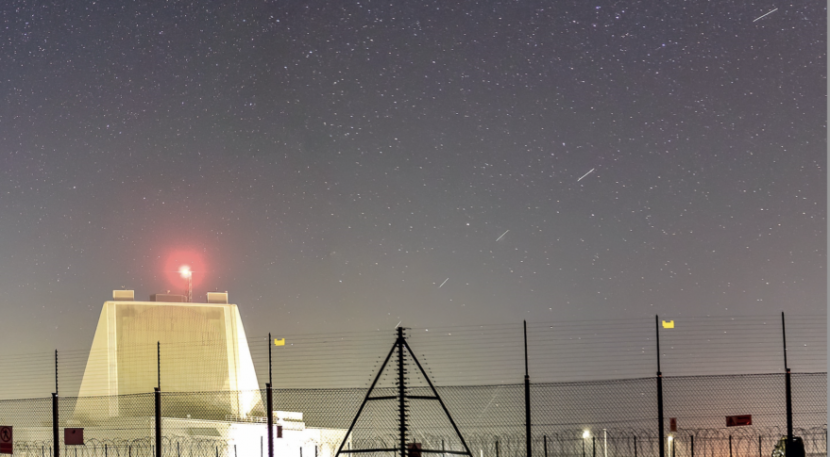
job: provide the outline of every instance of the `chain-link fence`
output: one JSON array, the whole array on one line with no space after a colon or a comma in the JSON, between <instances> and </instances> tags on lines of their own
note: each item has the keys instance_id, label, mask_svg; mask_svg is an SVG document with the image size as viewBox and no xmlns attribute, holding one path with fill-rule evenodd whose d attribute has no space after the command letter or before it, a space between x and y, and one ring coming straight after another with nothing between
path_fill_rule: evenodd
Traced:
<instances>
[{"instance_id":1,"label":"chain-link fence","mask_svg":"<svg viewBox=\"0 0 830 457\"><path fill-rule=\"evenodd\" d=\"M680 377L664 377L664 415L666 419L666 457L769 457L786 431L784 378L781 374ZM530 384L533 457L659 457L655 377L625 380ZM346 442L346 432L364 402L368 388L330 389L274 389L273 394L275 455L290 457L333 457L339 449L400 449L398 386L375 387L361 414ZM267 456L266 391L161 393L162 455L166 456ZM59 397L58 426L63 456L155 456L155 409L154 394L95 397ZM436 388L472 454L478 457L525 457L524 384L477 386L445 386ZM0 401L0 424L14 426L15 455L53 456L53 411L51 398ZM826 373L796 373L792 375L795 435L802 438L808 456L826 455ZM430 450L464 451L464 447L443 410L429 398L432 394L428 387L415 385L407 389L407 440ZM83 428L84 446L62 444L66 428ZM726 415L752 415L752 425L726 428ZM391 455L387 451L369 455Z\"/></svg>"},{"instance_id":2,"label":"chain-link fence","mask_svg":"<svg viewBox=\"0 0 830 457\"><path fill-rule=\"evenodd\" d=\"M54 456L56 435L62 456L156 456L159 441L163 456L268 456L267 415L273 411L274 453L281 457L332 457L344 450L343 457L391 457L404 446L419 444L426 457L435 452L447 457L468 452L474 457L663 457L773 457L787 431L785 373L772 371L781 366L781 342L755 340L777 321L758 318L735 326L734 320L689 320L674 333L664 332L663 372L682 376L662 376L664 454L660 455L659 409L652 322L628 321L528 325L532 453L527 452L525 385L514 382L526 368L520 326L506 325L419 329L406 337L408 352L399 364L399 351L390 351L391 335L380 332L291 337L274 347L271 338L251 338L250 355L238 348L240 339L161 342L89 351L62 351L59 366L57 353L0 357L0 425L13 426L15 455ZM826 332L808 319L794 319L794 349L787 351L798 367L814 367L815 373L792 373L791 383L794 435L800 437L808 456L826 455L827 376L826 371ZM761 364L735 365L735 373L769 365L769 374L724 374L730 354L715 354L723 346L735 346ZM83 445L65 444L65 429L83 429ZM727 427L727 417L751 415L751 425ZM62 390L55 410L48 392L59 383ZM692 348L700 343L708 352L704 361ZM274 382L270 409L264 384ZM158 409L153 388L161 384ZM96 395L89 392L117 392L123 395ZM390 363L381 366L386 354Z\"/></svg>"}]
</instances>

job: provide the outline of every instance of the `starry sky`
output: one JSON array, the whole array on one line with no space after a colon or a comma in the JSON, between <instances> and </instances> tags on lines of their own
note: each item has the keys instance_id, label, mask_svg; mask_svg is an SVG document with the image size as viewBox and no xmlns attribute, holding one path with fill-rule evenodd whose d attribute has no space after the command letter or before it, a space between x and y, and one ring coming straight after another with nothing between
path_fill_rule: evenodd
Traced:
<instances>
[{"instance_id":1,"label":"starry sky","mask_svg":"<svg viewBox=\"0 0 830 457\"><path fill-rule=\"evenodd\" d=\"M167 272L170 257L182 252L200 257L195 286L196 299L209 290L227 290L240 309L248 334L375 330L382 327L534 322L574 319L763 314L826 315L826 10L822 2L480 1L294 1L192 2L102 1L42 2L23 0L0 4L0 303L4 348L42 350L89 347L101 305L116 288L136 289L137 298L185 287Z\"/></svg>"}]
</instances>

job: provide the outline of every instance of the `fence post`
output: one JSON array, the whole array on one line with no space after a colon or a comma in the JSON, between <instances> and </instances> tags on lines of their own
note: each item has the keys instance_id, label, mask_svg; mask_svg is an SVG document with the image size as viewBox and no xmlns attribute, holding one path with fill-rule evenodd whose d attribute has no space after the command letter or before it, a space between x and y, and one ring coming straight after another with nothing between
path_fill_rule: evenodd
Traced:
<instances>
[{"instance_id":1,"label":"fence post","mask_svg":"<svg viewBox=\"0 0 830 457\"><path fill-rule=\"evenodd\" d=\"M544 457L548 457L547 446L547 439L546 435L543 436L544 450Z\"/></svg>"},{"instance_id":2,"label":"fence post","mask_svg":"<svg viewBox=\"0 0 830 457\"><path fill-rule=\"evenodd\" d=\"M729 457L733 457L732 444L732 436L730 433L729 438Z\"/></svg>"},{"instance_id":3,"label":"fence post","mask_svg":"<svg viewBox=\"0 0 830 457\"><path fill-rule=\"evenodd\" d=\"M272 343L272 336L269 331L268 338L269 381L266 385L267 408L266 410L267 414L268 440L268 457L273 457L274 453L273 432L273 419L272 376ZM344 436L344 440L348 438Z\"/></svg>"},{"instance_id":4,"label":"fence post","mask_svg":"<svg viewBox=\"0 0 830 457\"><path fill-rule=\"evenodd\" d=\"M638 456L637 441L637 437L635 434L634 439L634 457L636 457Z\"/></svg>"},{"instance_id":5,"label":"fence post","mask_svg":"<svg viewBox=\"0 0 830 457\"><path fill-rule=\"evenodd\" d=\"M691 435L690 438L690 446L691 456L689 457L694 457L694 435Z\"/></svg>"},{"instance_id":6,"label":"fence post","mask_svg":"<svg viewBox=\"0 0 830 457\"><path fill-rule=\"evenodd\" d=\"M155 400L155 457L162 457L162 441L161 412L161 403L160 388L156 387L154 392Z\"/></svg>"},{"instance_id":7,"label":"fence post","mask_svg":"<svg viewBox=\"0 0 830 457\"><path fill-rule=\"evenodd\" d=\"M592 457L596 457L596 451L595 453L596 448L595 443L596 439L595 436L592 436Z\"/></svg>"},{"instance_id":8,"label":"fence post","mask_svg":"<svg viewBox=\"0 0 830 457\"><path fill-rule=\"evenodd\" d=\"M58 376L58 351L55 349L55 391L52 395L53 421L53 457L60 457L59 419Z\"/></svg>"},{"instance_id":9,"label":"fence post","mask_svg":"<svg viewBox=\"0 0 830 457\"><path fill-rule=\"evenodd\" d=\"M785 387L786 391L785 395L786 401L787 440L786 442L785 453L786 457L790 457L793 447L793 424L792 407L791 384L791 372L788 366L787 359L785 320L784 312L781 313L782 329L783 351L784 357L785 379Z\"/></svg>"},{"instance_id":10,"label":"fence post","mask_svg":"<svg viewBox=\"0 0 830 457\"><path fill-rule=\"evenodd\" d=\"M273 437L273 407L272 388L270 383L266 383L267 419L267 425L268 429L267 433L268 441L268 457L273 457L274 448Z\"/></svg>"},{"instance_id":11,"label":"fence post","mask_svg":"<svg viewBox=\"0 0 830 457\"><path fill-rule=\"evenodd\" d=\"M660 364L659 326L659 318L656 314L655 319L656 342L657 354L657 390L658 412L658 423L659 445L659 457L665 457L665 447L663 403L662 374Z\"/></svg>"},{"instance_id":12,"label":"fence post","mask_svg":"<svg viewBox=\"0 0 830 457\"><path fill-rule=\"evenodd\" d=\"M157 386L154 391L155 403L155 457L162 457L162 435L161 412L160 378L160 340L157 343Z\"/></svg>"},{"instance_id":13,"label":"fence post","mask_svg":"<svg viewBox=\"0 0 830 457\"><path fill-rule=\"evenodd\" d=\"M528 366L527 335L526 319L524 322L524 340L525 372L525 410L526 428L525 432L526 434L526 457L532 457L531 428L531 415L530 392L530 382Z\"/></svg>"},{"instance_id":14,"label":"fence post","mask_svg":"<svg viewBox=\"0 0 830 457\"><path fill-rule=\"evenodd\" d=\"M57 393L53 393L52 396L53 422L53 457L60 457L59 423L59 398Z\"/></svg>"},{"instance_id":15,"label":"fence post","mask_svg":"<svg viewBox=\"0 0 830 457\"><path fill-rule=\"evenodd\" d=\"M498 438L495 442L495 445L496 457L500 457L499 443Z\"/></svg>"}]
</instances>

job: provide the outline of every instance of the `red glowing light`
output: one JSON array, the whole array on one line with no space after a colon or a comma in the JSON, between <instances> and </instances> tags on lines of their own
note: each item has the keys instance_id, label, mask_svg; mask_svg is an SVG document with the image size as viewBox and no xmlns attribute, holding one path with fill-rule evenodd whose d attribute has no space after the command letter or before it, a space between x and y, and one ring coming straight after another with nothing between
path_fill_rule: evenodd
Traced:
<instances>
[{"instance_id":1,"label":"red glowing light","mask_svg":"<svg viewBox=\"0 0 830 457\"><path fill-rule=\"evenodd\" d=\"M177 250L168 255L164 267L164 274L172 290L186 290L188 277L191 278L194 287L201 283L204 278L206 273L204 260L200 252L193 250Z\"/></svg>"}]
</instances>

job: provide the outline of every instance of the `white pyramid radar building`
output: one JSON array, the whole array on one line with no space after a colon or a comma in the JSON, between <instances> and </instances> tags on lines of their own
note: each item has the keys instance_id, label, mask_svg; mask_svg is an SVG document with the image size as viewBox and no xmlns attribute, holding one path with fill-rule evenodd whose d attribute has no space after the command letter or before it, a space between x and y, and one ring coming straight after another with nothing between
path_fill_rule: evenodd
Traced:
<instances>
[{"instance_id":1,"label":"white pyramid radar building","mask_svg":"<svg viewBox=\"0 0 830 457\"><path fill-rule=\"evenodd\" d=\"M151 393L158 384L160 371L160 387L162 392L225 392L226 394L212 398L210 408L226 416L247 418L261 401L258 383L241 318L237 306L228 302L226 293L208 293L208 303L189 303L184 296L157 294L152 296L150 301L134 301L134 291L119 290L113 292L113 299L104 303L95 334L79 392L79 397L108 397L107 407L99 408L95 415L114 416L129 414L123 400L125 395ZM167 403L173 408L191 412L205 407L204 399L195 394L176 396L175 404ZM160 357L157 357L157 343L160 343Z\"/></svg>"}]
</instances>

